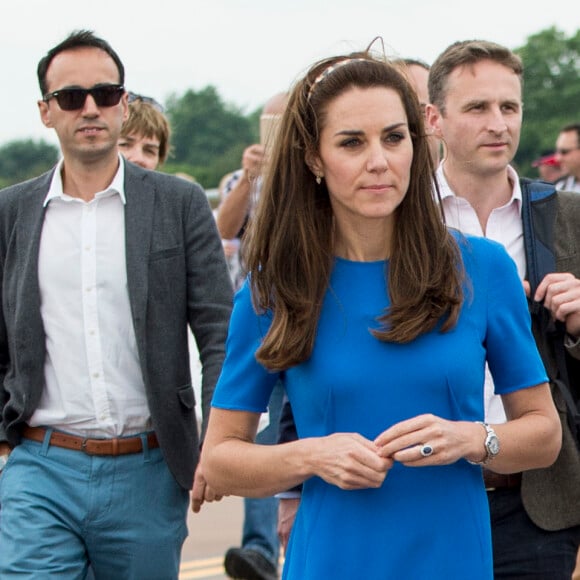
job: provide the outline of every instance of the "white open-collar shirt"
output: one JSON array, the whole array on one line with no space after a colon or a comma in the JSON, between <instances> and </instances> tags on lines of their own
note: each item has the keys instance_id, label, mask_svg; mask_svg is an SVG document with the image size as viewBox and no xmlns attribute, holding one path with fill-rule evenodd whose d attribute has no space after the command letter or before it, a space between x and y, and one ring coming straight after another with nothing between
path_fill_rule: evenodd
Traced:
<instances>
[{"instance_id":1,"label":"white open-collar shirt","mask_svg":"<svg viewBox=\"0 0 580 580\"><path fill-rule=\"evenodd\" d=\"M568 176L557 181L555 185L556 189L564 191L576 192L580 193L580 181L573 176Z\"/></svg>"},{"instance_id":2,"label":"white open-collar shirt","mask_svg":"<svg viewBox=\"0 0 580 580\"><path fill-rule=\"evenodd\" d=\"M124 165L120 157L118 171L108 188L100 192L89 202L68 195L62 190L62 160L57 167L44 203L46 207L40 243L38 274L41 300L41 313L46 335L45 385L40 403L28 423L33 426L46 426L83 436L96 437L126 436L151 429L151 421L139 361L128 293L125 252L124 189Z\"/></svg>"},{"instance_id":3,"label":"white open-collar shirt","mask_svg":"<svg viewBox=\"0 0 580 580\"><path fill-rule=\"evenodd\" d=\"M485 232L483 231L474 209L466 199L455 195L448 184L444 171L443 161L437 170L436 177L440 192L445 218L447 225L467 234L491 239L503 245L516 264L519 276L523 280L525 276L526 268L521 209L522 195L518 175L512 167L508 166L508 177L512 186L512 195L509 201L503 206L493 209L489 217ZM486 365L484 397L486 421L493 423L505 423L506 417L500 397L494 394L493 380Z\"/></svg>"}]
</instances>

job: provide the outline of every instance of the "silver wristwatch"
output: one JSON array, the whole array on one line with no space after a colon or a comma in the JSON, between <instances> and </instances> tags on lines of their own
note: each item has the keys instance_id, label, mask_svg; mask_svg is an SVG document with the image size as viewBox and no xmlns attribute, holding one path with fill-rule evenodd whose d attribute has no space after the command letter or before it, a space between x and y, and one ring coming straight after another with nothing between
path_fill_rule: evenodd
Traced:
<instances>
[{"instance_id":1,"label":"silver wristwatch","mask_svg":"<svg viewBox=\"0 0 580 580\"><path fill-rule=\"evenodd\" d=\"M496 457L500 450L500 442L493 428L486 423L479 421L475 423L482 425L486 431L486 437L484 441L484 446L486 453L486 455L482 461L472 461L468 460L469 463L476 465L486 465Z\"/></svg>"}]
</instances>

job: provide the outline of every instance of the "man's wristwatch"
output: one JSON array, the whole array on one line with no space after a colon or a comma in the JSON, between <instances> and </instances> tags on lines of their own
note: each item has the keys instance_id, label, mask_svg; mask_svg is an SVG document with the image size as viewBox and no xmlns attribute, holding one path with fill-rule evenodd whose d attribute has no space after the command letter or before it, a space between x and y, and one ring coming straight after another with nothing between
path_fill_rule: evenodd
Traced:
<instances>
[{"instance_id":1,"label":"man's wristwatch","mask_svg":"<svg viewBox=\"0 0 580 580\"><path fill-rule=\"evenodd\" d=\"M9 457L9 454L2 454L4 455L0 455L0 474L1 474L5 467Z\"/></svg>"},{"instance_id":2,"label":"man's wristwatch","mask_svg":"<svg viewBox=\"0 0 580 580\"><path fill-rule=\"evenodd\" d=\"M487 455L480 461L472 461L468 460L469 463L476 465L486 465L496 457L500 450L500 442L493 428L486 423L478 421L475 423L482 425L486 431L486 437L484 441L484 447Z\"/></svg>"}]
</instances>

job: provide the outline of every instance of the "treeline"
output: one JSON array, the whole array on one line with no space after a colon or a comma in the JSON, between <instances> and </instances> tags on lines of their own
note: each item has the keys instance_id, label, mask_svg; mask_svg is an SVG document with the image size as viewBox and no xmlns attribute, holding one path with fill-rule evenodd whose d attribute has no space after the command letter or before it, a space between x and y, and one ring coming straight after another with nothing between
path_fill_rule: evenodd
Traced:
<instances>
[{"instance_id":1,"label":"treeline","mask_svg":"<svg viewBox=\"0 0 580 580\"><path fill-rule=\"evenodd\" d=\"M552 27L529 37L525 45L515 51L520 55L524 64L524 119L519 149L515 160L521 173L525 175L535 176L529 165L541 152L554 149L556 139L561 128L570 123L580 122L580 29L569 38L563 32Z\"/></svg>"},{"instance_id":2,"label":"treeline","mask_svg":"<svg viewBox=\"0 0 580 580\"><path fill-rule=\"evenodd\" d=\"M206 188L217 186L222 176L239 167L244 148L258 140L260 109L246 116L238 107L224 103L215 87L209 86L199 91L188 90L182 96L172 95L166 104L166 110L172 130L172 149L163 170L170 173L183 172L190 174Z\"/></svg>"},{"instance_id":3,"label":"treeline","mask_svg":"<svg viewBox=\"0 0 580 580\"><path fill-rule=\"evenodd\" d=\"M529 37L524 45L515 51L523 58L525 69L524 96L524 120L519 149L515 162L521 174L533 177L536 171L529 164L543 152L553 148L560 127L580 120L580 30L568 37L564 32L552 27ZM172 150L163 170L169 173L184 172L193 176L206 188L216 187L223 175L239 167L242 153L246 146L258 140L259 110L246 113L234 105L224 102L215 87L207 86L199 91L189 90L182 95L172 95L165 105L172 129ZM0 187L25 180L46 170L56 162L58 155L57 148L42 141L21 140L8 143L0 147Z\"/></svg>"}]
</instances>

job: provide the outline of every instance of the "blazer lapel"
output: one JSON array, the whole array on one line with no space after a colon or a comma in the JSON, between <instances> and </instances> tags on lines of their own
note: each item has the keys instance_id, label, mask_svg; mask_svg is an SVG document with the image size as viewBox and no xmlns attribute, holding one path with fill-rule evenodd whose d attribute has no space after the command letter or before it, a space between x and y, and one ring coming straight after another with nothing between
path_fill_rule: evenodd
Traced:
<instances>
[{"instance_id":1,"label":"blazer lapel","mask_svg":"<svg viewBox=\"0 0 580 580\"><path fill-rule=\"evenodd\" d=\"M17 238L20 290L17 309L15 313L19 339L28 345L27 349L22 349L22 357L30 353L32 359L43 360L44 354L44 329L40 309L41 303L38 274L38 262L41 234L45 208L43 202L49 188L52 172L40 177L28 194L24 195L19 202Z\"/></svg>"},{"instance_id":2,"label":"blazer lapel","mask_svg":"<svg viewBox=\"0 0 580 580\"><path fill-rule=\"evenodd\" d=\"M148 267L153 221L155 190L152 180L148 179L146 173L139 170L130 164L125 163L125 194L126 198L125 215L125 235L126 263L129 299L131 305L133 321L140 352L144 352L144 348L147 298L148 292Z\"/></svg>"}]
</instances>

